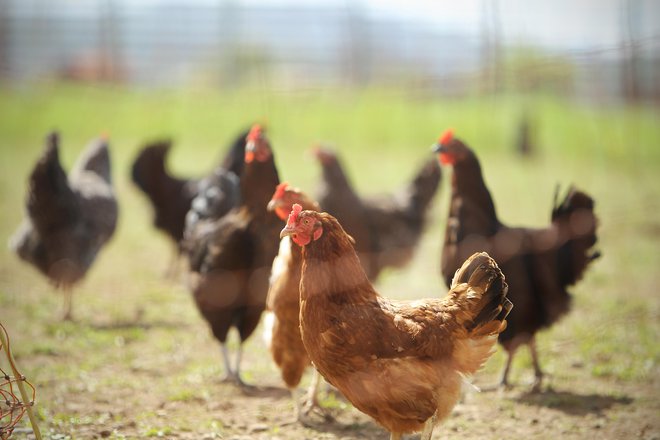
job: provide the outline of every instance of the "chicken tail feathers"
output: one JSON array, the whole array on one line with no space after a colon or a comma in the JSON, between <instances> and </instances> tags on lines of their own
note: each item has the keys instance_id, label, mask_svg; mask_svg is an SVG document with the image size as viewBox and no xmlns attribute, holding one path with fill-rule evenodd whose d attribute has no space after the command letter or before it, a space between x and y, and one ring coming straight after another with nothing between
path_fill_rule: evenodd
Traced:
<instances>
[{"instance_id":1,"label":"chicken tail feathers","mask_svg":"<svg viewBox=\"0 0 660 440\"><path fill-rule=\"evenodd\" d=\"M45 150L42 156L35 166L29 178L28 198L26 205L28 213L39 233L45 233L63 222L69 221L76 215L76 206L73 200L73 192L69 186L67 176L59 161L59 136L55 131L47 136Z\"/></svg>"},{"instance_id":2,"label":"chicken tail feathers","mask_svg":"<svg viewBox=\"0 0 660 440\"><path fill-rule=\"evenodd\" d=\"M601 256L600 251L592 250L597 241L596 231L598 224L594 211L594 200L587 194L574 188L570 187L562 201L558 204L558 190L555 195L555 200L552 212L552 222L559 229L562 243L557 252L557 261L561 285L565 286L575 284L582 276L590 263Z\"/></svg>"},{"instance_id":3,"label":"chicken tail feathers","mask_svg":"<svg viewBox=\"0 0 660 440\"><path fill-rule=\"evenodd\" d=\"M503 274L495 261L486 252L473 254L455 274L452 284L450 295L456 295L455 300L463 312L459 317L459 321L463 326L466 332L466 337L460 340L457 345L454 357L458 370L467 375L473 374L483 365L493 352L498 336L506 327L506 318L514 305L506 297L508 287Z\"/></svg>"},{"instance_id":4,"label":"chicken tail feathers","mask_svg":"<svg viewBox=\"0 0 660 440\"><path fill-rule=\"evenodd\" d=\"M96 174L103 179L106 183L111 184L111 171L109 145L106 137L100 137L89 144L80 156L71 173L75 176L83 172L91 172Z\"/></svg>"},{"instance_id":5,"label":"chicken tail feathers","mask_svg":"<svg viewBox=\"0 0 660 440\"><path fill-rule=\"evenodd\" d=\"M498 321L501 326L513 305L506 297L508 287L503 274L495 261L486 252L476 253L466 260L462 266L456 273L452 282L452 290L463 284L467 284L467 298L471 304L472 317L466 324L466 329L473 332L478 328L491 325L493 321Z\"/></svg>"},{"instance_id":6,"label":"chicken tail feathers","mask_svg":"<svg viewBox=\"0 0 660 440\"><path fill-rule=\"evenodd\" d=\"M157 191L159 180L166 174L165 165L165 160L171 145L171 141L167 140L161 140L145 145L132 164L131 175L132 180L145 194L150 195Z\"/></svg>"},{"instance_id":7,"label":"chicken tail feathers","mask_svg":"<svg viewBox=\"0 0 660 440\"><path fill-rule=\"evenodd\" d=\"M423 219L425 214L439 187L441 179L441 169L436 158L432 158L423 165L409 185L407 190L408 194L408 212L418 219Z\"/></svg>"}]
</instances>

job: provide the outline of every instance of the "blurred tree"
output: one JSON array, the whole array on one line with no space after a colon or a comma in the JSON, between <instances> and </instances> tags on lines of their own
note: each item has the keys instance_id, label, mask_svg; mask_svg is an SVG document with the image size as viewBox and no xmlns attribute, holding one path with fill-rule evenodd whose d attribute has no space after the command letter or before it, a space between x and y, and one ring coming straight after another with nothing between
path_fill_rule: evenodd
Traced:
<instances>
[{"instance_id":1,"label":"blurred tree","mask_svg":"<svg viewBox=\"0 0 660 440\"><path fill-rule=\"evenodd\" d=\"M481 73L482 77L480 87L483 92L498 92L502 90L503 86L502 46L501 41L501 27L499 9L499 4L497 0L483 0L481 5L482 7L481 22Z\"/></svg>"},{"instance_id":2,"label":"blurred tree","mask_svg":"<svg viewBox=\"0 0 660 440\"><path fill-rule=\"evenodd\" d=\"M568 95L573 92L574 78L574 67L571 60L563 56L547 54L539 48L531 47L519 47L509 51L504 62L507 89L517 92L527 93L540 91Z\"/></svg>"},{"instance_id":3,"label":"blurred tree","mask_svg":"<svg viewBox=\"0 0 660 440\"><path fill-rule=\"evenodd\" d=\"M636 30L639 28L640 14L639 2L631 0L622 0L622 4L620 10L622 23L621 30L621 45L623 53L621 63L624 96L627 101L637 101L641 98L638 70L638 61L639 57L637 44L636 40L637 34Z\"/></svg>"},{"instance_id":4,"label":"blurred tree","mask_svg":"<svg viewBox=\"0 0 660 440\"><path fill-rule=\"evenodd\" d=\"M274 61L268 50L265 46L257 44L248 44L239 42L233 47L228 49L227 54L227 60L225 64L225 80L231 86L245 85L257 82L271 74Z\"/></svg>"}]
</instances>

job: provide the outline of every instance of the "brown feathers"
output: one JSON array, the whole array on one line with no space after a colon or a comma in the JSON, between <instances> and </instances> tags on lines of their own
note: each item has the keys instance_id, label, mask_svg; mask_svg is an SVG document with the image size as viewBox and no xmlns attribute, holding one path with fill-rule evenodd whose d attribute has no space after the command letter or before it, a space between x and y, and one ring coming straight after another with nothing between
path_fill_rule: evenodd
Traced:
<instances>
[{"instance_id":1,"label":"brown feathers","mask_svg":"<svg viewBox=\"0 0 660 440\"><path fill-rule=\"evenodd\" d=\"M282 231L282 235L309 234L306 229L318 222L324 233L317 240L308 242L302 249L303 261L300 289L302 339L309 356L321 374L341 391L357 408L371 416L390 431L400 433L420 430L426 421L436 414L438 421L447 416L458 399L462 378L480 368L490 355L511 304L506 299L507 288L502 275L494 261L484 253L472 256L457 273L453 288L445 298L410 301L397 301L381 297L373 288L360 264L350 239L337 220L327 213L304 211L297 215L294 225L289 225Z\"/></svg>"}]
</instances>

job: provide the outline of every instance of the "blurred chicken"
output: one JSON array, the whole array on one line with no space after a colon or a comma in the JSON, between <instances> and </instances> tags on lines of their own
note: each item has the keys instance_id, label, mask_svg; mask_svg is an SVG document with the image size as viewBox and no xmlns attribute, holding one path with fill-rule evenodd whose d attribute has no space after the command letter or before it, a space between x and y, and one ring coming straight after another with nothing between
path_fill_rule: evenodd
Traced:
<instances>
[{"instance_id":1,"label":"blurred chicken","mask_svg":"<svg viewBox=\"0 0 660 440\"><path fill-rule=\"evenodd\" d=\"M480 369L493 352L499 334L506 326L505 318L512 306L506 298L507 285L496 263L486 253L476 254L469 258L455 276L450 291L444 299L423 299L411 301L390 300L379 295L374 289L361 266L353 246L353 241L335 218L328 214L302 210L301 205L294 205L286 226L281 233L282 237L290 236L295 243L303 247L300 292L300 320L302 340L312 362L327 381L338 388L356 408L372 417L389 431L392 439L400 439L402 434L423 429L422 439L431 439L434 425L447 417L458 400L463 380Z\"/></svg>"},{"instance_id":2,"label":"blurred chicken","mask_svg":"<svg viewBox=\"0 0 660 440\"><path fill-rule=\"evenodd\" d=\"M375 281L382 270L388 267L401 268L410 262L426 223L427 213L433 198L437 191L441 178L440 168L435 160L425 162L412 181L403 189L393 195L368 198L360 198L354 190L335 153L325 148L316 148L315 153L322 167L323 177L321 192L318 200L323 210L329 212L339 220L356 242L356 248L362 264L370 280Z\"/></svg>"},{"instance_id":3,"label":"blurred chicken","mask_svg":"<svg viewBox=\"0 0 660 440\"><path fill-rule=\"evenodd\" d=\"M279 245L278 234L281 222L276 215L267 211L266 207L279 180L270 144L261 127L255 124L248 134L244 155L245 164L240 182L240 202L225 215L213 221L202 221L191 224L185 235L184 249L188 252L191 272L191 288L197 307L210 326L215 337L221 343L227 379L243 385L239 370L243 343L256 328L265 305L271 267ZM240 336L240 343L234 367L230 362L225 342L230 327L236 327Z\"/></svg>"},{"instance_id":4,"label":"blurred chicken","mask_svg":"<svg viewBox=\"0 0 660 440\"><path fill-rule=\"evenodd\" d=\"M264 335L273 359L280 370L282 378L291 393L294 404L294 415L297 420L301 420L302 415L314 408L318 408L317 393L319 377L315 369L311 384L305 399L305 406L301 407L296 391L305 370L311 363L302 343L299 326L299 290L302 259L301 248L293 243L289 237L284 237L280 243L279 252L273 263L267 302L267 310L264 328ZM299 204L305 209L319 211L319 205L300 190L291 186L287 183L280 183L267 207L269 211L274 211L281 220L286 221L294 204Z\"/></svg>"},{"instance_id":5,"label":"blurred chicken","mask_svg":"<svg viewBox=\"0 0 660 440\"><path fill-rule=\"evenodd\" d=\"M208 191L216 179L237 179L242 171L246 132L243 132L234 140L221 164L205 179L196 179L180 178L173 176L167 171L166 160L172 145L171 140L162 140L146 144L133 162L131 176L133 181L148 198L154 210L154 226L167 234L176 246L176 250L170 270L175 266L178 255L181 251L180 245L183 237L186 216L193 200L200 191Z\"/></svg>"},{"instance_id":6,"label":"blurred chicken","mask_svg":"<svg viewBox=\"0 0 660 440\"><path fill-rule=\"evenodd\" d=\"M562 202L557 205L557 194L551 217L551 224L545 228L511 228L501 223L496 214L494 203L484 181L479 162L474 152L458 139L454 138L452 131L447 131L435 146L441 163L452 166L454 171L450 209L442 255L442 273L448 286L452 276L464 258L477 251L486 251L497 260L509 283L509 297L517 307L508 318L509 325L498 339L509 355L501 381L501 386L507 386L511 363L515 352L521 345L528 345L531 351L535 375L534 389L540 389L543 374L540 368L535 343L535 332L551 325L569 310L571 297L566 288L576 283L582 276L586 268L601 253L591 251L597 240L596 234L597 220L594 214L594 201L587 194L571 188Z\"/></svg>"},{"instance_id":7,"label":"blurred chicken","mask_svg":"<svg viewBox=\"0 0 660 440\"><path fill-rule=\"evenodd\" d=\"M10 246L21 259L33 265L49 278L56 288L62 289L64 296L64 319L72 319L71 288L82 279L94 261L99 251L114 233L118 215L118 207L112 186L109 151L106 139L100 139L92 142L79 157L68 178L59 161L59 135L54 132L47 136L45 150L29 177L28 197L26 202L27 216L10 241Z\"/></svg>"}]
</instances>

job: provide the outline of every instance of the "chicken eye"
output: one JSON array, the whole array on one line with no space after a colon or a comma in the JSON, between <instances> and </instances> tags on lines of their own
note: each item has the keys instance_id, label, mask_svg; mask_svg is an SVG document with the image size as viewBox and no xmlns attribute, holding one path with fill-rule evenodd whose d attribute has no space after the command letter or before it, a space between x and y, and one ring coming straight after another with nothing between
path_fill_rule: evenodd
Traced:
<instances>
[{"instance_id":1,"label":"chicken eye","mask_svg":"<svg viewBox=\"0 0 660 440\"><path fill-rule=\"evenodd\" d=\"M303 224L307 226L308 224L309 226L309 219L304 219L303 222Z\"/></svg>"}]
</instances>

